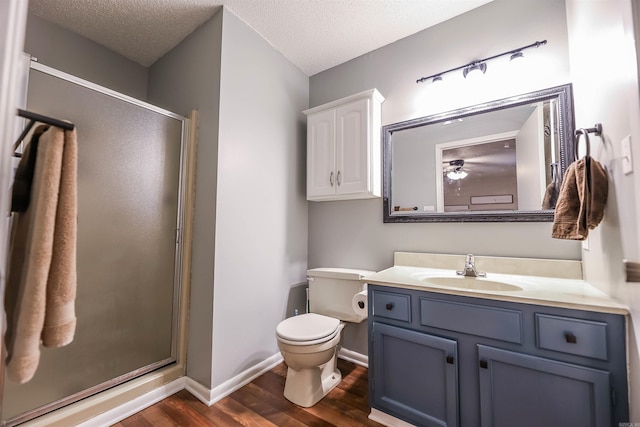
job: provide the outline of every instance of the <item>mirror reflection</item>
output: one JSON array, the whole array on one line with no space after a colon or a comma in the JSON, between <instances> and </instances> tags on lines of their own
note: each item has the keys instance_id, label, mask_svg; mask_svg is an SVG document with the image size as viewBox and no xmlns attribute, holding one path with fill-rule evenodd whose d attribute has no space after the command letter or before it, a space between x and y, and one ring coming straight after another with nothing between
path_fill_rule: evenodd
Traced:
<instances>
[{"instance_id":1,"label":"mirror reflection","mask_svg":"<svg viewBox=\"0 0 640 427\"><path fill-rule=\"evenodd\" d=\"M383 127L385 160L384 164L385 222L468 221L552 221L556 196L563 172L567 166L565 153L572 153L573 116L570 84L450 112L390 125Z\"/></svg>"}]
</instances>

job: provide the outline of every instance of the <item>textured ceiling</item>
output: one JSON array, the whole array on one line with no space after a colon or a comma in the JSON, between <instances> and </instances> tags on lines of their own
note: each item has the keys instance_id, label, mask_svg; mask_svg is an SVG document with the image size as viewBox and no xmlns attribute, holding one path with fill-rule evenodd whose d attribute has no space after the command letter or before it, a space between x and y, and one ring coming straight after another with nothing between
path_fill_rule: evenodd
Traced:
<instances>
[{"instance_id":1,"label":"textured ceiling","mask_svg":"<svg viewBox=\"0 0 640 427\"><path fill-rule=\"evenodd\" d=\"M151 65L212 16L224 5L261 35L276 49L308 75L313 75L484 4L492 0L54 0L30 0L30 10L35 14L85 37L145 66Z\"/></svg>"}]
</instances>

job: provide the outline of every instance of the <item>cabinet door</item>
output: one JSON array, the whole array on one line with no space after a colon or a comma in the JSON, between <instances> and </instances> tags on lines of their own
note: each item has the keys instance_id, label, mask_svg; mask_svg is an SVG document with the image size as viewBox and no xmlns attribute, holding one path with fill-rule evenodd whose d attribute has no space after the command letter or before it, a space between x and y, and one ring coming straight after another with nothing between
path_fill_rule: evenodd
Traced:
<instances>
[{"instance_id":1,"label":"cabinet door","mask_svg":"<svg viewBox=\"0 0 640 427\"><path fill-rule=\"evenodd\" d=\"M336 171L337 189L337 194L361 193L370 191L369 172L370 163L369 128L369 119L370 99L363 99L336 109L336 135L337 165Z\"/></svg>"},{"instance_id":2,"label":"cabinet door","mask_svg":"<svg viewBox=\"0 0 640 427\"><path fill-rule=\"evenodd\" d=\"M480 363L480 384L481 426L486 427L529 427L551 426L574 427L603 427L611 425L610 411L609 372L538 357L478 345L478 352Z\"/></svg>"},{"instance_id":3,"label":"cabinet door","mask_svg":"<svg viewBox=\"0 0 640 427\"><path fill-rule=\"evenodd\" d=\"M373 340L373 359L372 406L419 426L458 426L457 345L455 341L401 328L374 322L372 326Z\"/></svg>"},{"instance_id":4,"label":"cabinet door","mask_svg":"<svg viewBox=\"0 0 640 427\"><path fill-rule=\"evenodd\" d=\"M335 115L335 110L330 110L308 116L307 127L307 198L311 199L315 197L331 195L335 194L336 182L336 172Z\"/></svg>"}]
</instances>

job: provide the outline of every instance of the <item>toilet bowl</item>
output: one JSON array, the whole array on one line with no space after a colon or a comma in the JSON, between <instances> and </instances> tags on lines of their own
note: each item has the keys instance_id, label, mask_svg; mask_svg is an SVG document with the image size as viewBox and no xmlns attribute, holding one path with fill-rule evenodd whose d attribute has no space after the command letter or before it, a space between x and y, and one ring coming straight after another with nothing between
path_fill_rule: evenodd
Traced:
<instances>
[{"instance_id":1,"label":"toilet bowl","mask_svg":"<svg viewBox=\"0 0 640 427\"><path fill-rule=\"evenodd\" d=\"M312 407L341 382L342 376L337 367L337 356L342 344L342 332L346 322L358 323L367 318L366 311L356 311L352 303L353 297L367 287L359 280L374 271L337 268L308 269L310 308L311 312L285 319L276 326L276 336L279 349L288 368L284 392L285 398L302 407Z\"/></svg>"},{"instance_id":2,"label":"toilet bowl","mask_svg":"<svg viewBox=\"0 0 640 427\"><path fill-rule=\"evenodd\" d=\"M342 378L340 372L337 368L337 356L340 346L344 324L337 319L313 313L309 313L287 319L279 324L277 328L277 336L278 346L288 368L284 392L285 398L302 407L308 407L312 406L339 384Z\"/></svg>"}]
</instances>

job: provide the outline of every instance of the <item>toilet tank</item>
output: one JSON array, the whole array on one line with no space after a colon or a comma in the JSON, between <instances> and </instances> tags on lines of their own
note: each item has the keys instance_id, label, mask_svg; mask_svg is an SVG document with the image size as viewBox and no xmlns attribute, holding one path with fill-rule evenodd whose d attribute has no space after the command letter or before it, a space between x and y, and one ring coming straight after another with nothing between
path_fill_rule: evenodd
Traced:
<instances>
[{"instance_id":1,"label":"toilet tank","mask_svg":"<svg viewBox=\"0 0 640 427\"><path fill-rule=\"evenodd\" d=\"M376 272L367 270L339 268L317 268L306 271L309 282L309 308L310 312L337 318L344 321L359 323L363 321L367 316L357 312L353 309L352 304L353 299L356 294L366 289L366 284L360 282L360 279Z\"/></svg>"}]
</instances>

